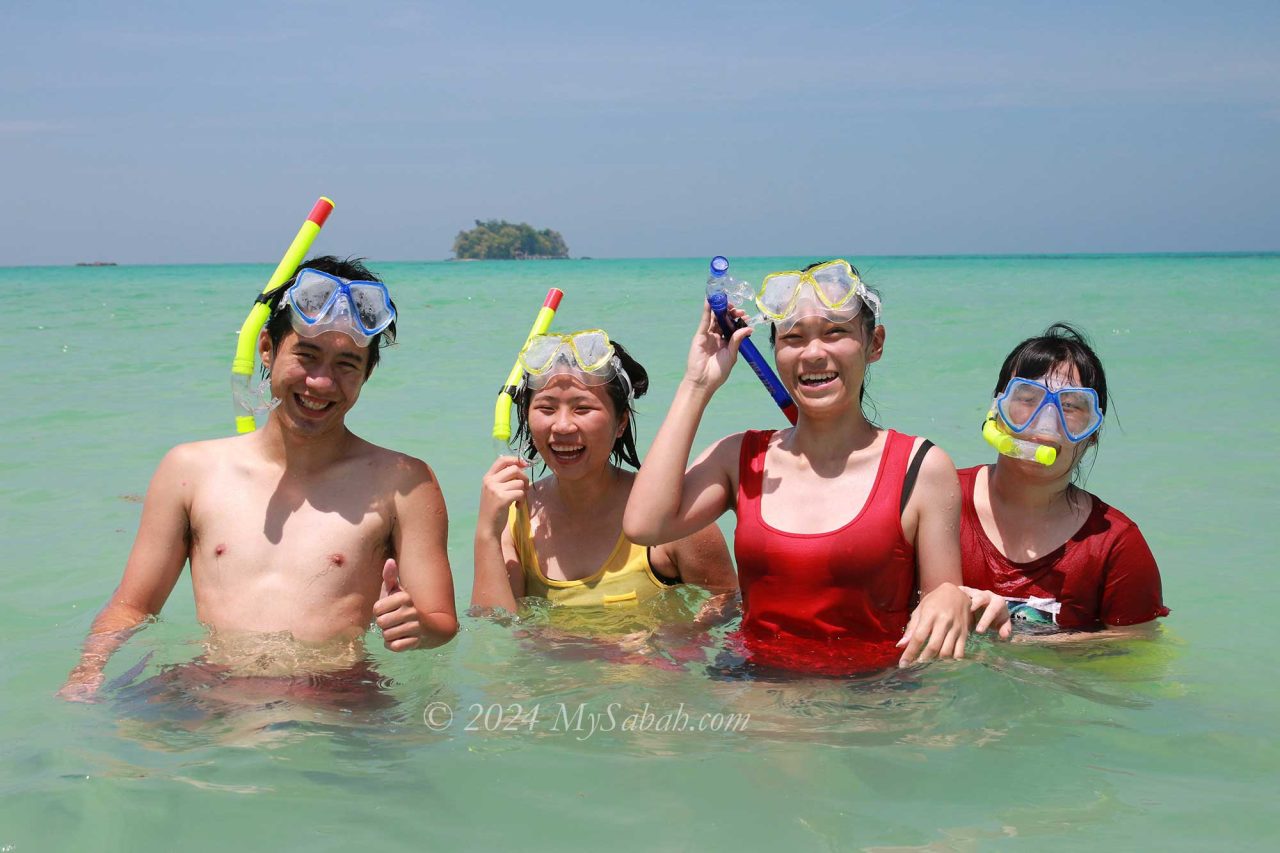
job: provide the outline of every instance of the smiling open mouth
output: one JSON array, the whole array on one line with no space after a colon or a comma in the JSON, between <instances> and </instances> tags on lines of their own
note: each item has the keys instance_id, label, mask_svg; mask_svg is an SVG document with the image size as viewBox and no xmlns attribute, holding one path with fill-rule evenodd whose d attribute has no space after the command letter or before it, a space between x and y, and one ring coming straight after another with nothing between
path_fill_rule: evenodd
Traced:
<instances>
[{"instance_id":1,"label":"smiling open mouth","mask_svg":"<svg viewBox=\"0 0 1280 853\"><path fill-rule=\"evenodd\" d=\"M309 398L299 394L294 394L294 398L301 408L315 412L321 412L330 408L335 404L331 401L326 401Z\"/></svg>"},{"instance_id":2,"label":"smiling open mouth","mask_svg":"<svg viewBox=\"0 0 1280 853\"><path fill-rule=\"evenodd\" d=\"M820 373L813 373L801 374L799 378L799 383L804 386L809 387L820 387L835 381L838 374L834 372L822 372Z\"/></svg>"},{"instance_id":3,"label":"smiling open mouth","mask_svg":"<svg viewBox=\"0 0 1280 853\"><path fill-rule=\"evenodd\" d=\"M559 461L568 463L576 461L584 455L585 451L585 445L577 444L568 444L552 443L549 447L553 456Z\"/></svg>"}]
</instances>

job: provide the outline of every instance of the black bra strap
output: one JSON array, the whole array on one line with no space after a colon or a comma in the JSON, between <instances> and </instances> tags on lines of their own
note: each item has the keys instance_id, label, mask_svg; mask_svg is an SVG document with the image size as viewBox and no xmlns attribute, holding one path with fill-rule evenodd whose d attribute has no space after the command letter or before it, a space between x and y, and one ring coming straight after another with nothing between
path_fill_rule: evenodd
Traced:
<instances>
[{"instance_id":1,"label":"black bra strap","mask_svg":"<svg viewBox=\"0 0 1280 853\"><path fill-rule=\"evenodd\" d=\"M646 561L648 562L651 574L661 582L664 586L676 586L684 583L680 575L677 566L677 576L674 578L669 578L653 569L652 554L652 546L646 546Z\"/></svg>"},{"instance_id":2,"label":"black bra strap","mask_svg":"<svg viewBox=\"0 0 1280 853\"><path fill-rule=\"evenodd\" d=\"M913 490L920 468L927 453L934 445L932 441L925 439L914 455L909 466L904 478L899 513L904 512Z\"/></svg>"}]
</instances>

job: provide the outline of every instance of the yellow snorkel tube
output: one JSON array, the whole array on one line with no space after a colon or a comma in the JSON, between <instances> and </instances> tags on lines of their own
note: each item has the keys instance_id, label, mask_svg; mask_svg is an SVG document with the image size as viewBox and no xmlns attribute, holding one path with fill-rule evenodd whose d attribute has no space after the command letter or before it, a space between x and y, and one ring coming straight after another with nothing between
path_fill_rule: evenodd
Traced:
<instances>
[{"instance_id":1,"label":"yellow snorkel tube","mask_svg":"<svg viewBox=\"0 0 1280 853\"><path fill-rule=\"evenodd\" d=\"M255 361L257 340L270 315L269 297L295 273L334 207L333 201L322 196L316 203L250 311L239 332L232 368L232 389L236 432L242 434L252 432L256 428L255 413L264 408L253 400L254 391L250 387Z\"/></svg>"},{"instance_id":2,"label":"yellow snorkel tube","mask_svg":"<svg viewBox=\"0 0 1280 853\"><path fill-rule=\"evenodd\" d=\"M997 450L1000 454L1014 458L1033 460L1047 467L1053 465L1056 460L1057 450L1052 447L1018 439L1001 430L997 423L995 410L990 410L982 426L982 437Z\"/></svg>"},{"instance_id":3,"label":"yellow snorkel tube","mask_svg":"<svg viewBox=\"0 0 1280 853\"><path fill-rule=\"evenodd\" d=\"M493 438L506 443L511 437L511 407L524 371L518 358L506 379L496 401L494 415ZM531 329L521 348L521 353L535 336L545 334L548 330L563 295L562 291L556 288L550 288Z\"/></svg>"}]
</instances>

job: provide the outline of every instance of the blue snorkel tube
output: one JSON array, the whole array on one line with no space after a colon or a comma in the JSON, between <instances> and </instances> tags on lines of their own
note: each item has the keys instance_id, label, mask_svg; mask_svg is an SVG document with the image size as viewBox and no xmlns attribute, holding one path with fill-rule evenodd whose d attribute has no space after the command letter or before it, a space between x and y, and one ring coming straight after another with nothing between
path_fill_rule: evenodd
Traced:
<instances>
[{"instance_id":1,"label":"blue snorkel tube","mask_svg":"<svg viewBox=\"0 0 1280 853\"><path fill-rule=\"evenodd\" d=\"M730 305L729 293L748 290L744 284L728 275L729 262L724 256L715 256L710 263L710 273L707 286L707 300L726 342L731 338L735 330L748 325L742 320L731 317L729 313ZM745 359L790 423L796 424L798 416L796 405L768 363L748 337L742 341L739 352Z\"/></svg>"}]
</instances>

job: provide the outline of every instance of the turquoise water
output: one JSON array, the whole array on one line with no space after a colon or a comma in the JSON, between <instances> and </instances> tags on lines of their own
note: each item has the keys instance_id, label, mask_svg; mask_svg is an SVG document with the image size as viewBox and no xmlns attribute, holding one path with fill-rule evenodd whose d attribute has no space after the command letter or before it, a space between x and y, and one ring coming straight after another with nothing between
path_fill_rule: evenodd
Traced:
<instances>
[{"instance_id":1,"label":"turquoise water","mask_svg":"<svg viewBox=\"0 0 1280 853\"><path fill-rule=\"evenodd\" d=\"M650 637L621 662L537 647L520 629L463 616L461 636L443 650L392 656L371 636L370 653L388 683L389 706L342 710L270 701L213 711L149 690L147 678L199 654L202 637L185 574L162 614L113 658L103 703L71 706L53 698L95 613L120 577L152 468L171 444L230 433L229 361L237 327L269 269L255 266L0 269L0 298L12 322L0 341L6 365L0 423L7 453L0 496L4 552L0 671L0 850L230 848L240 845L325 850L370 844L599 848L989 849L1270 848L1280 827L1273 808L1278 772L1275 619L1280 406L1273 388L1280 316L1280 257L1272 256L860 258L865 278L885 296L886 350L868 385L882 423L935 439L963 466L991 457L977 430L1001 359L1016 341L1061 318L1086 327L1108 367L1115 408L1087 485L1140 523L1161 565L1170 616L1156 641L1053 647L980 643L973 660L858 681L748 681L708 673L718 648L678 651L678 639ZM697 315L703 259L450 264L378 263L402 310L401 343L387 353L348 422L363 437L421 456L437 469L451 512L450 549L460 603L470 599L470 545L482 472L493 457L489 432L493 395L548 285L565 289L558 328L606 327L651 370L653 393L640 401L642 446L652 437L674 389ZM563 731L561 711L623 718L646 707L654 714L750 715L743 731ZM779 424L779 413L745 370L713 402L698 445L735 429ZM791 260L747 259L734 271L753 280Z\"/></svg>"}]
</instances>

